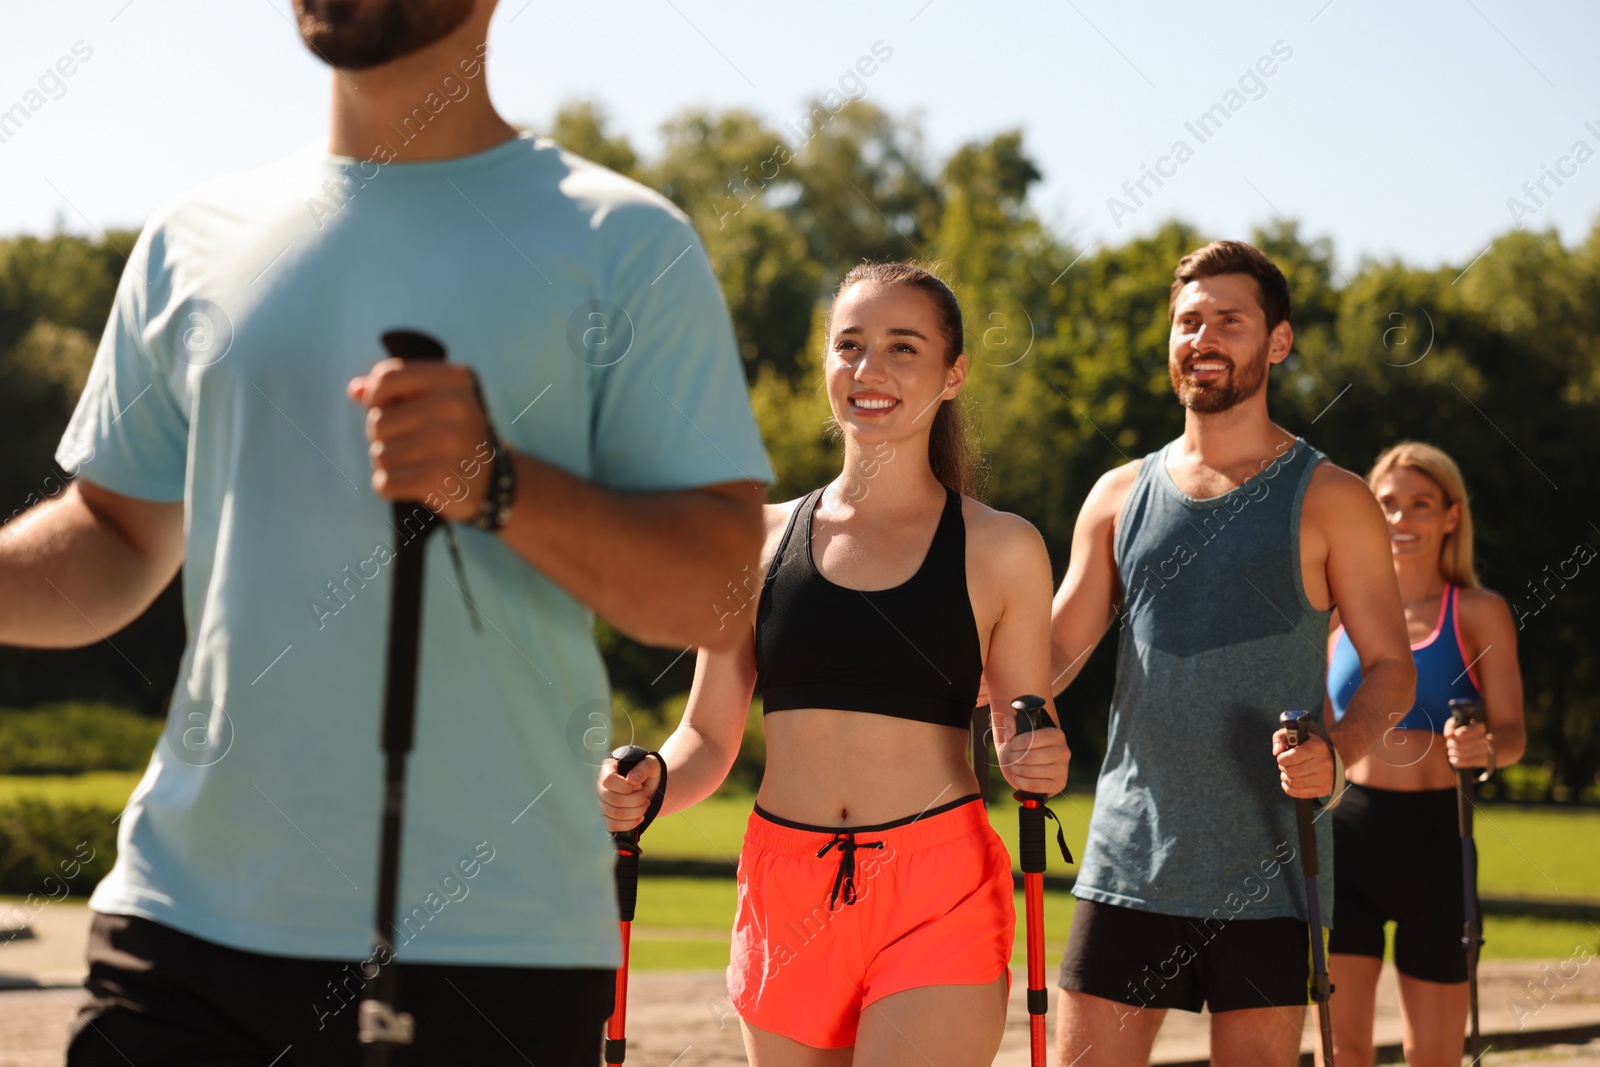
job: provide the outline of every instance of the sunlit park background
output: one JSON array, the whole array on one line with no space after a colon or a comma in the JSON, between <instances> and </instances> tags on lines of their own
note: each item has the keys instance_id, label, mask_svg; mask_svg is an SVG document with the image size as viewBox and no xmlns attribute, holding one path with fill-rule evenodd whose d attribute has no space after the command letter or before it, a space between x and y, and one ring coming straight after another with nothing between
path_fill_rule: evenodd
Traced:
<instances>
[{"instance_id":1,"label":"sunlit park background","mask_svg":"<svg viewBox=\"0 0 1600 1067\"><path fill-rule=\"evenodd\" d=\"M965 306L972 373L964 401L987 456L987 500L1037 524L1062 575L1076 511L1096 476L1175 437L1183 421L1166 376L1167 292L1176 259L1216 236L1253 240L1285 270L1294 296L1295 349L1268 384L1274 418L1357 472L1402 437L1435 442L1459 459L1474 498L1481 577L1513 603L1526 687L1529 754L1487 786L1478 826L1490 959L1555 959L1600 938L1600 665L1600 476L1600 67L1592 61L1600 14L1590 5L1451 0L1398 7L1369 0L1146 5L909 0L766 7L700 0L570 4L505 0L493 30L489 85L506 116L665 193L696 222L723 284L782 500L823 483L838 469L818 382L821 307L844 270L863 259L937 260ZM217 4L99 0L7 13L0 67L0 520L62 490L51 454L82 387L127 252L145 218L164 198L204 179L270 161L325 132L327 76L297 43L283 0ZM0 651L0 840L0 894L31 894L80 840L96 848L69 890L80 901L115 856L115 819L159 735L184 637L176 582L140 620L99 646L69 652ZM641 968L710 969L725 964L734 885L727 877L764 759L757 713L735 773L718 798L651 831L648 855L687 872L648 877L636 958ZM613 742L659 743L681 715L694 656L632 644L599 625L616 692ZM1061 703L1074 754L1072 791L1057 805L1080 852L1105 736L1113 661L1108 641ZM1070 896L1052 893L1047 938L1054 959L1071 917ZM1015 820L1001 803L993 816L1008 840Z\"/></svg>"}]
</instances>

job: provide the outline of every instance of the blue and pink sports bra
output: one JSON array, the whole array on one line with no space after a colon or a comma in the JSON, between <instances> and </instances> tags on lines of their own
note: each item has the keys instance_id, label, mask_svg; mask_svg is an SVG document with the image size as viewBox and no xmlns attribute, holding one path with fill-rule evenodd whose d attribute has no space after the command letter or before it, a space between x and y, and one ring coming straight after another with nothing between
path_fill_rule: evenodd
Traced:
<instances>
[{"instance_id":1,"label":"blue and pink sports bra","mask_svg":"<svg viewBox=\"0 0 1600 1067\"><path fill-rule=\"evenodd\" d=\"M1449 701L1453 699L1479 699L1480 692L1476 677L1465 658L1461 640L1458 611L1458 586L1447 584L1441 603L1439 618L1431 635L1411 648L1417 672L1416 700L1410 711L1396 726L1402 729L1430 730L1442 734L1444 725L1450 718ZM1342 625L1336 632L1334 647L1329 657L1327 686L1336 721L1341 718L1361 679L1359 658Z\"/></svg>"}]
</instances>

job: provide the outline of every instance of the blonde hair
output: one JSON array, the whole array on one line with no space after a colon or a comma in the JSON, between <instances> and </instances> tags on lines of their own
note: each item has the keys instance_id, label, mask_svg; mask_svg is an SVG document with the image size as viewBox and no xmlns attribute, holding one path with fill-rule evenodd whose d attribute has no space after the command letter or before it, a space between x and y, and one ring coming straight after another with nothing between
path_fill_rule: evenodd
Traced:
<instances>
[{"instance_id":1,"label":"blonde hair","mask_svg":"<svg viewBox=\"0 0 1600 1067\"><path fill-rule=\"evenodd\" d=\"M1366 477L1367 486L1375 491L1379 481L1395 467L1405 467L1419 472L1435 483L1444 495L1446 508L1453 504L1459 504L1459 521L1456 530L1445 534L1441 547L1439 564L1441 573L1448 582L1468 588L1479 587L1474 562L1474 536L1470 505L1463 477L1458 466L1450 456L1436 447L1422 442L1404 441L1389 448L1379 455Z\"/></svg>"}]
</instances>

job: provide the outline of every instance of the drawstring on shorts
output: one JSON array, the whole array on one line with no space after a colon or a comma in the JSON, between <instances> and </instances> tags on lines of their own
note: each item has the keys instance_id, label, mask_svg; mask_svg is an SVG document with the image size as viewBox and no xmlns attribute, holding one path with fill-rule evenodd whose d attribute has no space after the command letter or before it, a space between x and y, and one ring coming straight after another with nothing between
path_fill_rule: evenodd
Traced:
<instances>
[{"instance_id":1,"label":"drawstring on shorts","mask_svg":"<svg viewBox=\"0 0 1600 1067\"><path fill-rule=\"evenodd\" d=\"M824 856L832 849L839 848L840 862L835 878L829 905L830 909L835 908L842 892L846 905L854 905L857 901L855 878L855 850L863 848L884 849L883 841L867 842L856 842L854 832L843 831L835 833L832 839L817 852L818 859Z\"/></svg>"}]
</instances>

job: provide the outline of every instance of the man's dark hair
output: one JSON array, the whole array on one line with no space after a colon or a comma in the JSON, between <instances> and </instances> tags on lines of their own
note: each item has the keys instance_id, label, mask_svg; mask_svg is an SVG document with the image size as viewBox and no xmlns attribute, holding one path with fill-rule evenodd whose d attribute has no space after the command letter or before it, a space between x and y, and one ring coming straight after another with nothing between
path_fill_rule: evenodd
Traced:
<instances>
[{"instance_id":1,"label":"man's dark hair","mask_svg":"<svg viewBox=\"0 0 1600 1067\"><path fill-rule=\"evenodd\" d=\"M1186 284L1195 280L1227 274L1245 274L1255 279L1258 285L1258 302L1265 314L1266 328L1269 333L1281 322L1289 321L1291 316L1291 301L1287 281L1277 266L1261 251L1243 242L1223 240L1213 242L1185 256L1176 267L1169 300L1169 322L1173 318L1179 293Z\"/></svg>"}]
</instances>

